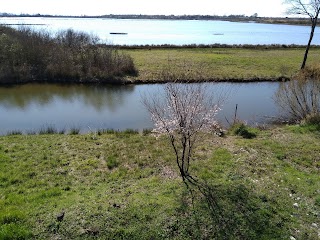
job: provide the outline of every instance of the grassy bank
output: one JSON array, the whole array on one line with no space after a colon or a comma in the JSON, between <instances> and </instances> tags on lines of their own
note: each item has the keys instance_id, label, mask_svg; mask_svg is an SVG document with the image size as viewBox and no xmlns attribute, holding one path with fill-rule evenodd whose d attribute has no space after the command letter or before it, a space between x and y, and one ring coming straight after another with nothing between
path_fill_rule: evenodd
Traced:
<instances>
[{"instance_id":1,"label":"grassy bank","mask_svg":"<svg viewBox=\"0 0 320 240\"><path fill-rule=\"evenodd\" d=\"M320 151L319 130L313 128L293 126L262 130L254 130L256 137L252 139L245 139L239 136L228 135L222 139L212 135L205 135L195 153L196 160L192 164L192 172L210 185L216 200L215 209L208 209L205 199L197 192L192 206L191 197L178 176L173 154L170 147L165 139L157 139L149 135L142 135L129 131L125 133L113 132L97 134L73 135L44 134L40 135L13 135L0 137L0 239L167 239L289 239L290 235L298 239L318 239L320 232L320 194L319 155ZM58 222L57 217L64 210L64 219Z\"/></svg>"},{"instance_id":2,"label":"grassy bank","mask_svg":"<svg viewBox=\"0 0 320 240\"><path fill-rule=\"evenodd\" d=\"M139 75L135 77L128 77L131 82L158 82L177 79L190 81L194 80L197 81L201 80L208 81L273 81L285 78L289 78L299 70L304 52L304 48L271 48L267 49L263 48L233 48L229 47L223 48L201 48L170 48L130 49L122 50L132 57L135 65L139 72ZM310 50L308 64L317 63L320 58L320 49L314 48Z\"/></svg>"}]
</instances>

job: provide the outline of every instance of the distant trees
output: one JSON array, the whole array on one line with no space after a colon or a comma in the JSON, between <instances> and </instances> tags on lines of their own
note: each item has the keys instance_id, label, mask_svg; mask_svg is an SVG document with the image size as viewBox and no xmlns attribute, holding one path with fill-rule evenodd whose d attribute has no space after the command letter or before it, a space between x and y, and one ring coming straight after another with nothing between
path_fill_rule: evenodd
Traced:
<instances>
[{"instance_id":1,"label":"distant trees","mask_svg":"<svg viewBox=\"0 0 320 240\"><path fill-rule=\"evenodd\" d=\"M168 83L164 85L164 95L162 99L157 96L151 96L143 98L143 102L150 114L155 127L152 131L156 134L163 134L168 136L176 158L176 162L180 172L180 176L187 185L188 182L195 183L195 179L191 175L189 171L190 163L192 159L194 147L200 141L199 137L202 132L207 131L215 132L220 130L216 117L217 112L220 110L219 105L219 100L214 101L211 93L209 93L204 84L188 84Z\"/></svg>"},{"instance_id":2,"label":"distant trees","mask_svg":"<svg viewBox=\"0 0 320 240\"><path fill-rule=\"evenodd\" d=\"M298 14L305 15L309 17L311 22L311 30L309 39L305 52L303 60L301 67L301 69L304 69L307 60L308 54L310 47L314 34L314 33L317 23L320 10L320 0L286 0L283 2L289 5L289 6L287 10L287 13L292 14Z\"/></svg>"}]
</instances>

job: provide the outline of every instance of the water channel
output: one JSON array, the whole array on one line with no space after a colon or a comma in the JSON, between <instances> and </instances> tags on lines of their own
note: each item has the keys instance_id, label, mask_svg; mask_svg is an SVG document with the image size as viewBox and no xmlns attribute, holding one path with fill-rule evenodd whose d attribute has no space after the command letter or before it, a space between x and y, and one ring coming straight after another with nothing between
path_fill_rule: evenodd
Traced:
<instances>
[{"instance_id":1,"label":"water channel","mask_svg":"<svg viewBox=\"0 0 320 240\"><path fill-rule=\"evenodd\" d=\"M6 87L0 85L0 135L17 130L25 132L34 131L51 126L58 130L74 128L80 128L82 132L98 129L139 129L152 128L152 123L149 115L141 102L141 96L147 94L157 94L161 92L161 85L131 85L121 86L99 85L69 85L47 84L28 84L24 85ZM55 32L68 28L98 35L103 40L122 45L171 44L212 44L216 43L225 44L305 44L309 36L309 26L298 26L232 22L216 21L138 20L67 18L0 18L0 23L9 24L14 27L18 27L22 24L30 25L36 30L44 29L51 32ZM204 83L213 91L218 88L228 92L228 97L223 106L218 118L223 124L227 125L227 120L232 121L236 104L238 104L238 117L250 123L258 122L262 123L268 121L266 117L277 115L277 107L272 99L280 83L272 83ZM316 33L313 44L320 45L320 40ZM110 32L119 32L128 34L111 35Z\"/></svg>"},{"instance_id":2,"label":"water channel","mask_svg":"<svg viewBox=\"0 0 320 240\"><path fill-rule=\"evenodd\" d=\"M0 86L0 134L5 134L11 131L19 130L25 132L34 131L51 126L58 130L67 130L71 128L79 128L83 132L99 129L117 129L122 130L130 128L140 130L150 128L153 126L149 115L141 101L142 96L149 95L161 94L162 88L162 84L111 86L113 85L70 85L48 84L27 84L23 85L4 87ZM236 104L238 104L238 117L250 123L261 123L268 122L266 116L270 117L277 114L277 108L273 100L273 96L279 86L279 83L263 82L265 83L204 83L211 92L216 93L226 93L227 97L217 118L226 126L226 118L232 121Z\"/></svg>"}]
</instances>

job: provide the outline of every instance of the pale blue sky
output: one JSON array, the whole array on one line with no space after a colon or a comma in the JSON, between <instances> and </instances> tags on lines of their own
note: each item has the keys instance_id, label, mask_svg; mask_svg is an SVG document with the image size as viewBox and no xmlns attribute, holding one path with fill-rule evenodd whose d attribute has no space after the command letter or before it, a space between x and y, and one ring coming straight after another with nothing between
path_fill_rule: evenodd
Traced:
<instances>
[{"instance_id":1,"label":"pale blue sky","mask_svg":"<svg viewBox=\"0 0 320 240\"><path fill-rule=\"evenodd\" d=\"M282 4L283 0L195 0L125 0L1 0L0 12L14 13L16 14L25 13L34 14L71 15L92 15L115 14L163 14L167 15L171 14L180 15L186 14L219 15L241 14L250 15L256 13L260 16L269 16L273 17L278 16L286 16L285 11L286 7Z\"/></svg>"}]
</instances>

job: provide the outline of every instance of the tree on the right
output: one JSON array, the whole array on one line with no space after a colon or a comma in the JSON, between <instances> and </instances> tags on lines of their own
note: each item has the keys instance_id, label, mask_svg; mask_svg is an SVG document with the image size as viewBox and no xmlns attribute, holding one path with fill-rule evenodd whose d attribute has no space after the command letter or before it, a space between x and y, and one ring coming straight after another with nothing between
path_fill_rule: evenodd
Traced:
<instances>
[{"instance_id":1,"label":"tree on the right","mask_svg":"<svg viewBox=\"0 0 320 240\"><path fill-rule=\"evenodd\" d=\"M309 17L311 22L311 30L308 43L305 52L302 64L301 65L301 69L304 69L307 60L308 54L310 47L314 34L317 23L320 10L320 0L286 0L283 2L289 5L287 11L288 14L292 14L296 15L297 14L304 15Z\"/></svg>"}]
</instances>

